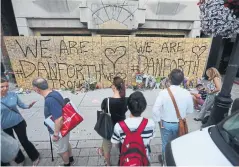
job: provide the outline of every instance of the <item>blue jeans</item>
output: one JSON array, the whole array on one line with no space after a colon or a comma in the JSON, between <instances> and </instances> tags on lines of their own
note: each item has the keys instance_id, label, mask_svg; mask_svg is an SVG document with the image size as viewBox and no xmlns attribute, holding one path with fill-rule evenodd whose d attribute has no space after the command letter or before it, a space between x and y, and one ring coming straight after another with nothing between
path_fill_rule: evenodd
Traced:
<instances>
[{"instance_id":1,"label":"blue jeans","mask_svg":"<svg viewBox=\"0 0 239 167\"><path fill-rule=\"evenodd\" d=\"M167 144L168 143L178 137L178 124L176 123L168 123L164 121L162 121L162 126L165 128L161 128L161 125L160 128L161 135L162 141L162 156L164 156L165 148ZM160 126L160 123L159 124Z\"/></svg>"}]
</instances>

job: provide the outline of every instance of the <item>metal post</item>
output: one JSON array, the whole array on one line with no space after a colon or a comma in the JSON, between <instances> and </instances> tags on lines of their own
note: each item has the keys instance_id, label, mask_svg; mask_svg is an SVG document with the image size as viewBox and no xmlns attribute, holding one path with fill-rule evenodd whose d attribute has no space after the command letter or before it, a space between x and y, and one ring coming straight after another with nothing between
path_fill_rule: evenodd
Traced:
<instances>
[{"instance_id":1,"label":"metal post","mask_svg":"<svg viewBox=\"0 0 239 167\"><path fill-rule=\"evenodd\" d=\"M203 127L205 127L216 124L223 120L226 113L227 115L233 101L231 98L231 92L234 80L236 76L239 65L239 34L237 34L235 44L234 42L233 49L231 55L230 61L229 62L224 80L221 91L218 96L216 96L213 109L212 108L211 114L207 123L202 126Z\"/></svg>"},{"instance_id":2,"label":"metal post","mask_svg":"<svg viewBox=\"0 0 239 167\"><path fill-rule=\"evenodd\" d=\"M221 59L224 47L225 40L220 36L215 36L217 37L213 37L211 46L209 55L207 64L206 69L210 68L211 67L219 68L219 63L217 62L221 60ZM206 72L207 71L205 71L204 75L207 79Z\"/></svg>"}]
</instances>

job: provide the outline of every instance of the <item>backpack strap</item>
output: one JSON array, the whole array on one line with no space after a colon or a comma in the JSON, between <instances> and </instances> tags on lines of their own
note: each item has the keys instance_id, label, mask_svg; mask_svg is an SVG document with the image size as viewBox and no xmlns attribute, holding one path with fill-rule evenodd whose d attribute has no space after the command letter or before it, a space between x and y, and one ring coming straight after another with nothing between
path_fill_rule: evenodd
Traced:
<instances>
[{"instance_id":1,"label":"backpack strap","mask_svg":"<svg viewBox=\"0 0 239 167\"><path fill-rule=\"evenodd\" d=\"M145 128L148 122L148 119L144 118L143 119L138 128L137 131L138 134L141 135Z\"/></svg>"},{"instance_id":2,"label":"backpack strap","mask_svg":"<svg viewBox=\"0 0 239 167\"><path fill-rule=\"evenodd\" d=\"M130 129L128 127L124 121L120 121L122 122L119 122L119 124L125 134L127 135L131 133Z\"/></svg>"},{"instance_id":3,"label":"backpack strap","mask_svg":"<svg viewBox=\"0 0 239 167\"><path fill-rule=\"evenodd\" d=\"M46 99L51 97L52 98L56 100L62 107L62 109L65 105L66 104L62 104L60 101L60 100L53 96L50 95L46 97Z\"/></svg>"}]
</instances>

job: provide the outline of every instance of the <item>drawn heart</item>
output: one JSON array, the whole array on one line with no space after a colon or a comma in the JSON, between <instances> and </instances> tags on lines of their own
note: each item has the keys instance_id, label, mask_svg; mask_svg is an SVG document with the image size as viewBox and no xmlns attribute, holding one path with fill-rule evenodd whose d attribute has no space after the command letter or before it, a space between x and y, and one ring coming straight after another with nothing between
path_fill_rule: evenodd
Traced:
<instances>
[{"instance_id":1,"label":"drawn heart","mask_svg":"<svg viewBox=\"0 0 239 167\"><path fill-rule=\"evenodd\" d=\"M108 60L115 66L115 65L119 59L123 57L126 53L126 47L124 46L118 46L120 47L116 47L115 49L110 48L106 48L105 51L105 55Z\"/></svg>"},{"instance_id":2,"label":"drawn heart","mask_svg":"<svg viewBox=\"0 0 239 167\"><path fill-rule=\"evenodd\" d=\"M196 46L195 45L192 49L192 51L197 57L198 60L199 58L204 52L204 50L205 52L207 48L205 47L207 46L200 46L202 47Z\"/></svg>"}]
</instances>

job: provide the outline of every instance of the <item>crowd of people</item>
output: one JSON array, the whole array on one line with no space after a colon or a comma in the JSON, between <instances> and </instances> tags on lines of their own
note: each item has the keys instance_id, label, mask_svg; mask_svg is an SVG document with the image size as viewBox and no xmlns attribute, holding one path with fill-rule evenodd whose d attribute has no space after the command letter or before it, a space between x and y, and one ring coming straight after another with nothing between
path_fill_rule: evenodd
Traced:
<instances>
[{"instance_id":1,"label":"crowd of people","mask_svg":"<svg viewBox=\"0 0 239 167\"><path fill-rule=\"evenodd\" d=\"M104 157L106 167L111 165L110 154L112 147L118 147L120 151L120 156L126 156L125 152L121 152L128 148L124 143L130 141L130 135L136 135L135 140L141 142L137 135L141 137L144 147L143 153L150 161L150 141L154 138L156 125L160 128L162 143L162 154L158 156L160 163L164 162L164 155L166 144L178 137L179 125L179 120L177 116L175 106L167 89L160 91L153 107L152 112L152 119L147 119L141 116L147 106L147 102L144 96L141 92L137 91L126 97L126 92L124 80L119 77L115 77L112 82L112 87L113 93L112 97L105 98L102 102L101 109L110 115L114 126L111 139L107 139L103 138L102 146L96 150L98 154ZM172 92L182 119L186 118L187 114L194 112L194 108L200 110L198 116L195 121L203 120L213 103L215 97L221 88L221 77L218 71L214 68L209 68L206 73L210 82L207 88L201 83L196 86L198 93L191 93L181 86L184 81L184 74L181 70L177 69L172 70L169 76L170 86L167 87ZM34 102L27 105L22 102L14 92L10 92L8 80L5 76L1 76L1 123L2 133L13 140L12 143L14 143L15 137L13 131L15 132L22 146L33 163L33 166L37 166L40 160L40 154L34 146L28 139L26 130L27 124L17 107L24 109L29 109L36 103ZM54 147L64 162L63 166L70 166L75 164L70 143L70 133L63 137L59 136L60 131L63 123L62 110L64 103L64 99L60 93L49 88L47 80L43 78L37 78L32 81L33 90L45 98L44 114L45 118L52 116L55 126L54 130L48 128L49 133L53 142ZM12 154L12 160L17 164L24 164L25 158L20 148L16 154ZM1 161L1 165L10 165L9 157L8 160ZM130 116L126 119L126 112L130 110ZM119 165L122 164L119 160ZM6 142L11 140L4 141Z\"/></svg>"}]
</instances>

